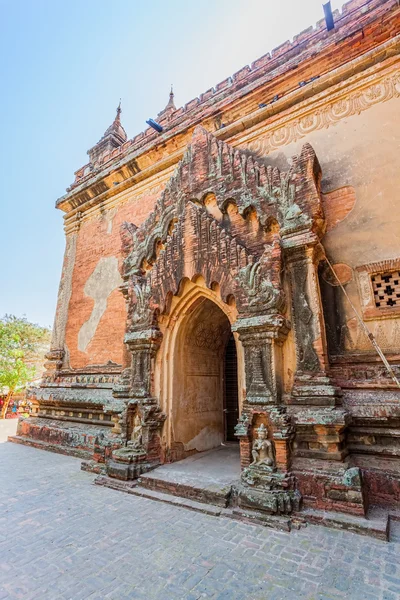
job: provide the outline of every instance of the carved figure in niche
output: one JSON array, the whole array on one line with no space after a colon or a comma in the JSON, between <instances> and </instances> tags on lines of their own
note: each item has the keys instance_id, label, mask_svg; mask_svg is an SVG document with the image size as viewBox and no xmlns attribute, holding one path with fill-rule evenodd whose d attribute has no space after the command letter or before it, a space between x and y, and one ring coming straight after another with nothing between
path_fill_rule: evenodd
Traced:
<instances>
[{"instance_id":1,"label":"carved figure in niche","mask_svg":"<svg viewBox=\"0 0 400 600\"><path fill-rule=\"evenodd\" d=\"M150 325L152 318L152 311L150 307L151 289L149 282L145 277L133 277L132 279L134 295L136 300L132 306L131 321L133 326L146 325Z\"/></svg>"},{"instance_id":2,"label":"carved figure in niche","mask_svg":"<svg viewBox=\"0 0 400 600\"><path fill-rule=\"evenodd\" d=\"M261 308L267 312L278 312L283 310L285 305L284 295L281 286L280 276L281 262L281 251L279 239L275 239L273 243L265 246L263 254L259 260L255 262L251 262L240 270L238 274L238 280L241 286L245 291L249 301L249 306L253 308Z\"/></svg>"},{"instance_id":3,"label":"carved figure in niche","mask_svg":"<svg viewBox=\"0 0 400 600\"><path fill-rule=\"evenodd\" d=\"M292 230L303 226L310 223L308 215L304 214L299 205L295 202L296 192L296 186L293 180L297 159L293 159L294 163L281 180L280 201L279 203L281 211L283 214L284 227Z\"/></svg>"},{"instance_id":4,"label":"carved figure in niche","mask_svg":"<svg viewBox=\"0 0 400 600\"><path fill-rule=\"evenodd\" d=\"M253 461L251 465L263 466L269 470L274 471L276 467L275 450L273 442L267 438L267 430L264 424L261 424L259 428L256 430L258 435L257 439L253 442L252 449L252 453Z\"/></svg>"},{"instance_id":5,"label":"carved figure in niche","mask_svg":"<svg viewBox=\"0 0 400 600\"><path fill-rule=\"evenodd\" d=\"M137 450L142 448L142 426L141 419L138 413L136 413L133 422L133 426L129 442L128 440L127 446L131 449Z\"/></svg>"}]
</instances>

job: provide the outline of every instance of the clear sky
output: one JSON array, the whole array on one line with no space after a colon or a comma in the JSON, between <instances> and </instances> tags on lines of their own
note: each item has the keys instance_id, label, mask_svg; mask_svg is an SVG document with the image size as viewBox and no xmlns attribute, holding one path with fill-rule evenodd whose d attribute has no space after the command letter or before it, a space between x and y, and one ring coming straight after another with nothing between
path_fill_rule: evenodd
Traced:
<instances>
[{"instance_id":1,"label":"clear sky","mask_svg":"<svg viewBox=\"0 0 400 600\"><path fill-rule=\"evenodd\" d=\"M122 100L122 122L130 138L146 128L145 120L156 115L167 104L170 84L174 85L176 107L182 105L317 21L323 17L322 0L147 0L0 0L0 111L2 142L0 148L1 171L0 314L11 313L45 325L52 325L64 249L63 215L53 205L73 180L73 172L87 162L86 151L97 142L113 119L120 96ZM339 8L342 3L332 0L332 9Z\"/></svg>"}]
</instances>

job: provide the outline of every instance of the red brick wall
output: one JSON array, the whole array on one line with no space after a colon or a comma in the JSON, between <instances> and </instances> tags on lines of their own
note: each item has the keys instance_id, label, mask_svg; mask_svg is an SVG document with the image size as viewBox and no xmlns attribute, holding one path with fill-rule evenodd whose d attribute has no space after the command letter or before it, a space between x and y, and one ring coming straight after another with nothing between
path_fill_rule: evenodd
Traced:
<instances>
[{"instance_id":1,"label":"red brick wall","mask_svg":"<svg viewBox=\"0 0 400 600\"><path fill-rule=\"evenodd\" d=\"M81 368L87 365L104 364L110 361L120 364L124 364L124 348L123 339L126 323L126 314L125 301L120 291L116 289L109 295L106 309L100 320L94 335L85 352L78 350L78 333L82 326L89 318L92 312L94 304L93 298L87 296L84 291L85 284L102 257L117 256L120 269L122 264L120 229L121 223L125 221L132 222L139 226L146 218L153 208L155 201L163 189L160 187L140 197L125 203L119 207L112 221L112 228L111 233L107 233L108 225L107 213L99 214L88 220L84 220L81 225L78 236L75 262L72 281L72 295L69 303L67 329L65 342L68 348L71 368Z\"/></svg>"}]
</instances>

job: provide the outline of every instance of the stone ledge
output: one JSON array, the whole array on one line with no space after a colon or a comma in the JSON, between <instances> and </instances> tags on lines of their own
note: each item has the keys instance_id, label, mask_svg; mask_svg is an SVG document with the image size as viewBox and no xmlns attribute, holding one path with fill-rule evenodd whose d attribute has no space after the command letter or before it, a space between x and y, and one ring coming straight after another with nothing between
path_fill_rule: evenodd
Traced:
<instances>
[{"instance_id":1,"label":"stone ledge","mask_svg":"<svg viewBox=\"0 0 400 600\"><path fill-rule=\"evenodd\" d=\"M222 486L214 485L206 485L196 487L182 483L169 481L165 479L155 477L150 473L143 476L139 479L140 485L144 488L161 493L171 494L171 495L206 504L211 504L222 507L227 507L229 503L232 492L232 485L226 485Z\"/></svg>"},{"instance_id":2,"label":"stone ledge","mask_svg":"<svg viewBox=\"0 0 400 600\"><path fill-rule=\"evenodd\" d=\"M366 518L344 514L310 509L305 509L289 517L270 515L256 511L237 508L225 508L154 490L143 487L137 481L123 482L104 476L99 476L94 480L93 485L99 485L141 497L198 512L212 516L228 518L252 524L276 529L287 532L304 527L308 524L319 525L336 529L340 529L386 541L389 539L390 520L400 520L400 511L395 511L393 516L383 511L371 510Z\"/></svg>"},{"instance_id":3,"label":"stone ledge","mask_svg":"<svg viewBox=\"0 0 400 600\"><path fill-rule=\"evenodd\" d=\"M158 491L139 485L138 480L125 482L105 476L99 476L94 480L94 484L142 497L178 506L213 516L220 516L222 513L222 508L214 505L196 501L183 497L176 496L172 494Z\"/></svg>"},{"instance_id":4,"label":"stone ledge","mask_svg":"<svg viewBox=\"0 0 400 600\"><path fill-rule=\"evenodd\" d=\"M348 514L306 508L296 515L297 517L307 523L345 530L379 539L385 541L389 541L389 532L390 522L389 515L385 512L380 512L372 510L368 512L367 517L356 516Z\"/></svg>"}]
</instances>

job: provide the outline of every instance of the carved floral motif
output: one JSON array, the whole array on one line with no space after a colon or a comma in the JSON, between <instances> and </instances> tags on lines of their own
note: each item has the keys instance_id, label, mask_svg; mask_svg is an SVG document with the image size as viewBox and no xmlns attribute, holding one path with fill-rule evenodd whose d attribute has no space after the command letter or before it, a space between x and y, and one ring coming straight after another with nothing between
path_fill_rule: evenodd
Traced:
<instances>
[{"instance_id":1,"label":"carved floral motif","mask_svg":"<svg viewBox=\"0 0 400 600\"><path fill-rule=\"evenodd\" d=\"M300 108L294 117L280 119L272 126L268 128L263 136L248 142L247 146L249 150L260 155L266 155L285 145L295 142L313 131L325 129L334 125L339 121L350 116L359 114L377 103L400 97L400 76L398 71L376 82L374 74L370 78L370 86L360 90L357 85L342 98L334 99L343 94L341 90L332 96L331 103L316 109L314 113L302 116ZM309 102L305 103L309 111ZM365 87L365 77L363 83Z\"/></svg>"}]
</instances>

